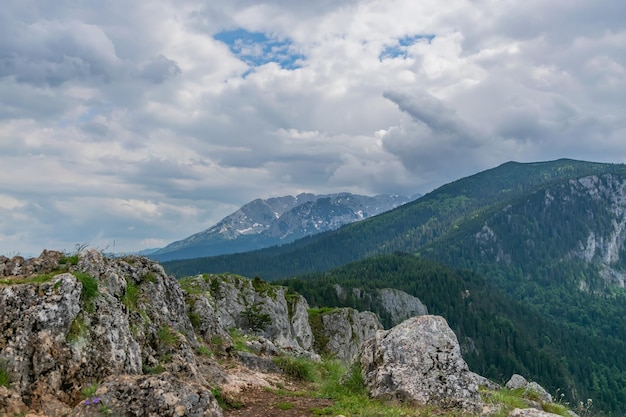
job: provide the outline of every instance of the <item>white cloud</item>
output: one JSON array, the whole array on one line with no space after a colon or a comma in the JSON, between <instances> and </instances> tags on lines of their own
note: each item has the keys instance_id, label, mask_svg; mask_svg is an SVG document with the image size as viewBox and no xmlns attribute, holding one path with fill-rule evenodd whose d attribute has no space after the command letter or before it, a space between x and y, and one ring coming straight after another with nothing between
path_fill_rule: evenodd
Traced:
<instances>
[{"instance_id":1,"label":"white cloud","mask_svg":"<svg viewBox=\"0 0 626 417\"><path fill-rule=\"evenodd\" d=\"M362 193L425 192L443 183L510 160L540 160L568 157L614 162L626 161L624 102L626 95L626 26L621 18L626 12L626 3L610 0L589 3L564 1L543 2L367 0L301 2L236 0L224 3L168 0L106 3L68 7L39 0L31 3L9 0L0 12L0 156L4 174L0 183L0 253L37 253L44 247L71 249L77 243L89 241L101 247L114 243L118 251L130 251L179 239L209 226L253 198L309 191L322 193L347 190ZM274 49L258 44L245 44L249 58L263 50L267 59L252 61L213 37L220 32L239 30L264 33L267 39L279 41ZM296 70L283 65L289 53L299 57ZM393 47L402 49L402 54L383 54Z\"/></svg>"}]
</instances>

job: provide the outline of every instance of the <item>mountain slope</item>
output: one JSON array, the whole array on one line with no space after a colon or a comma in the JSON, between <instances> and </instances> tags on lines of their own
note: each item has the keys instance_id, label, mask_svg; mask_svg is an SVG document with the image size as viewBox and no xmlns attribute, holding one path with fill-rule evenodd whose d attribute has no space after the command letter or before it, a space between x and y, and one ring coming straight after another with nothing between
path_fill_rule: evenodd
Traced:
<instances>
[{"instance_id":1,"label":"mountain slope","mask_svg":"<svg viewBox=\"0 0 626 417\"><path fill-rule=\"evenodd\" d=\"M504 202L547 185L562 181L597 174L626 172L625 165L593 163L563 159L556 161L526 164L511 162L443 186L417 200L385 213L360 222L347 225L337 230L301 239L290 244L247 253L164 263L165 267L173 274L180 276L204 272L219 272L228 271L250 276L258 275L266 279L282 278L309 272L322 271L373 255L398 251L414 251L435 241L447 233L455 230L461 223L479 215L493 205Z\"/></svg>"},{"instance_id":2,"label":"mountain slope","mask_svg":"<svg viewBox=\"0 0 626 417\"><path fill-rule=\"evenodd\" d=\"M149 255L153 258L162 261L174 259L186 259L203 256L210 256L248 251L280 244L288 243L305 236L336 229L342 225L364 219L389 210L406 203L420 196L408 197L396 195L379 195L372 197L344 193L325 195L303 194L294 197L288 196L255 200L245 205L210 228L180 241L175 242Z\"/></svg>"}]
</instances>

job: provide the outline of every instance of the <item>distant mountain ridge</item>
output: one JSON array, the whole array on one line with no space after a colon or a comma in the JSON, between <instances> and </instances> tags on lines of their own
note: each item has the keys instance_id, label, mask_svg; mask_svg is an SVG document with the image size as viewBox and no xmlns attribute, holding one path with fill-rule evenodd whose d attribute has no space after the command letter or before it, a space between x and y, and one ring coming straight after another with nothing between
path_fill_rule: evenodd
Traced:
<instances>
[{"instance_id":1,"label":"distant mountain ridge","mask_svg":"<svg viewBox=\"0 0 626 417\"><path fill-rule=\"evenodd\" d=\"M419 194L409 197L397 195L377 195L372 197L347 193L320 195L302 193L296 196L286 196L253 200L208 229L171 244L148 255L149 257L162 261L221 255L248 251L291 242L300 238L327 231L336 229L346 224L365 219L392 209L418 198Z\"/></svg>"}]
</instances>

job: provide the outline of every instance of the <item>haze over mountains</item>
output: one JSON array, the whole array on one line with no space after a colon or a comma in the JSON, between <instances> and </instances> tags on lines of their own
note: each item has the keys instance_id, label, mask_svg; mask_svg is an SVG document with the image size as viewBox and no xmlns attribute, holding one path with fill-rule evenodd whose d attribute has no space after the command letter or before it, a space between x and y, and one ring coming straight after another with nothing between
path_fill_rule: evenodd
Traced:
<instances>
[{"instance_id":1,"label":"haze over mountains","mask_svg":"<svg viewBox=\"0 0 626 417\"><path fill-rule=\"evenodd\" d=\"M160 261L176 259L185 259L249 251L279 244L285 244L306 236L336 229L343 225L368 218L387 211L418 198L419 194L408 197L397 195L378 195L373 197L343 193L324 195L317 195L309 193L303 193L296 196L287 196L264 199L257 199L245 205L210 228L158 250L145 254Z\"/></svg>"},{"instance_id":2,"label":"haze over mountains","mask_svg":"<svg viewBox=\"0 0 626 417\"><path fill-rule=\"evenodd\" d=\"M304 294L314 306L346 306L376 310L376 305L358 295L365 289L395 287L422 299L430 311L448 319L462 341L470 366L497 380L514 371L529 375L554 391L560 387L571 401L591 399L603 409L623 414L626 410L626 294L625 287L626 270L626 165L563 160L526 164L511 162L446 185L416 200L383 214L324 233L306 237L285 245L244 253L163 263L166 269L178 276L209 272L230 272L269 279L296 277L283 283ZM337 294L336 284L344 288L342 298Z\"/></svg>"}]
</instances>

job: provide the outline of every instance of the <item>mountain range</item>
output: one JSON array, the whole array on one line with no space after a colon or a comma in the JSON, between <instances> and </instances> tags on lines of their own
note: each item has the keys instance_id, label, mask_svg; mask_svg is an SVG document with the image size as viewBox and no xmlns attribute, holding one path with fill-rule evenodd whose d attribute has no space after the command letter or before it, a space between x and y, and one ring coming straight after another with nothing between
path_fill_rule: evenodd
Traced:
<instances>
[{"instance_id":1,"label":"mountain range","mask_svg":"<svg viewBox=\"0 0 626 417\"><path fill-rule=\"evenodd\" d=\"M626 297L624 278L626 274L626 166L561 159L556 161L533 163L511 162L443 186L420 198L383 214L327 232L306 237L285 245L244 253L163 263L166 269L177 276L226 271L269 279L293 278L281 282L305 295L313 306L343 306L377 309L371 302L358 296L364 290L391 287L400 289L423 300L430 312L446 317L462 342L465 357L471 367L496 380L512 372L522 373L537 380L554 392L558 389L572 402L591 398L603 410L622 415L626 412ZM338 297L337 284L350 296Z\"/></svg>"},{"instance_id":2,"label":"mountain range","mask_svg":"<svg viewBox=\"0 0 626 417\"><path fill-rule=\"evenodd\" d=\"M236 211L209 228L179 241L174 242L162 249L143 253L147 256L160 261L195 258L203 256L211 256L249 251L280 244L286 244L303 237L339 228L343 225L368 218L392 209L418 198L419 194L409 197L397 195L378 195L372 197L347 193L320 195L303 193L296 196L286 196L255 200L246 204Z\"/></svg>"}]
</instances>

